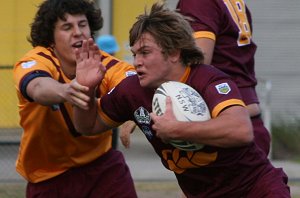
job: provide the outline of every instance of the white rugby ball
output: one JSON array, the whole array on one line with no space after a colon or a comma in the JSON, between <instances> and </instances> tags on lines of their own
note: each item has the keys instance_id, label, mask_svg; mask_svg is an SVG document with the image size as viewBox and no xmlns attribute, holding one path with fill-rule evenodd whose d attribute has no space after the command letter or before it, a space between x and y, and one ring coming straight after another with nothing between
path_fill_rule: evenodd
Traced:
<instances>
[{"instance_id":1,"label":"white rugby ball","mask_svg":"<svg viewBox=\"0 0 300 198\"><path fill-rule=\"evenodd\" d=\"M154 96L152 100L152 111L157 115L161 115L165 112L166 106L166 96L170 96L172 103L173 111L175 116L178 121L205 121L211 118L209 110L206 103L200 94L194 89L188 85L180 82L174 81L169 81L160 85L156 90ZM198 150L204 147L204 145L190 142L189 141L175 140L169 141L173 146L186 151L191 151Z\"/></svg>"}]
</instances>

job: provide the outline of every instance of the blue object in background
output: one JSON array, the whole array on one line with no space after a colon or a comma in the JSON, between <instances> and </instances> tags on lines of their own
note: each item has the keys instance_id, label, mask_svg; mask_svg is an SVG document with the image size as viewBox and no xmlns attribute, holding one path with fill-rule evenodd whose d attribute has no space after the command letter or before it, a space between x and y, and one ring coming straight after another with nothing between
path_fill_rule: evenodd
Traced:
<instances>
[{"instance_id":1,"label":"blue object in background","mask_svg":"<svg viewBox=\"0 0 300 198\"><path fill-rule=\"evenodd\" d=\"M115 53L119 51L119 45L118 45L116 40L114 36L110 35L102 35L98 37L97 36L96 43L100 49L108 53L113 55Z\"/></svg>"}]
</instances>

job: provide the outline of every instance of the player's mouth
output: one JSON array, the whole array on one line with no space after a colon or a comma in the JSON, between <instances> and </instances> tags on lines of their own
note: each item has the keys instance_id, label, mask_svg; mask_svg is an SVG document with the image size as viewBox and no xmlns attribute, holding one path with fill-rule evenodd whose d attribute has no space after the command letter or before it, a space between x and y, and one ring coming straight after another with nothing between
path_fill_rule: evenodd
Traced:
<instances>
[{"instance_id":1,"label":"player's mouth","mask_svg":"<svg viewBox=\"0 0 300 198\"><path fill-rule=\"evenodd\" d=\"M82 46L82 41L79 41L77 42L73 44L72 43L72 47L77 48L81 48Z\"/></svg>"},{"instance_id":2,"label":"player's mouth","mask_svg":"<svg viewBox=\"0 0 300 198\"><path fill-rule=\"evenodd\" d=\"M137 74L139 78L143 78L144 75L145 77L145 73L143 72L137 71Z\"/></svg>"}]
</instances>

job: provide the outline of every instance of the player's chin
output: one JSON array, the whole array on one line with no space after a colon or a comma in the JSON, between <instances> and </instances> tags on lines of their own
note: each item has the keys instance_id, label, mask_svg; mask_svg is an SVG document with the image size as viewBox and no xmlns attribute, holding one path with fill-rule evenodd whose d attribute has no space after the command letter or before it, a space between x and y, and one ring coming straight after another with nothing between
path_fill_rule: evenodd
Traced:
<instances>
[{"instance_id":1,"label":"player's chin","mask_svg":"<svg viewBox=\"0 0 300 198\"><path fill-rule=\"evenodd\" d=\"M149 83L145 77L145 76L140 75L138 76L141 87L148 87L149 85Z\"/></svg>"}]
</instances>

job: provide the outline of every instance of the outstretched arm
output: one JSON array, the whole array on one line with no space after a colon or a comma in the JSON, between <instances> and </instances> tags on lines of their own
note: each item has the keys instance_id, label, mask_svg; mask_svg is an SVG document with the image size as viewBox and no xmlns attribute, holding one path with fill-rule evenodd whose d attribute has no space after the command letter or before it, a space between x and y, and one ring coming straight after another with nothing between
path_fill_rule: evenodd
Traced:
<instances>
[{"instance_id":1,"label":"outstretched arm","mask_svg":"<svg viewBox=\"0 0 300 198\"><path fill-rule=\"evenodd\" d=\"M74 82L68 83L61 83L54 79L49 77L37 77L30 81L26 89L27 95L31 98L36 102L42 105L50 105L62 103L67 102L71 103L73 105L79 106L84 108L85 107L81 105L82 103L81 97L82 98L86 98L87 96L81 92L80 88L75 85L72 85L76 87L74 88L70 85Z\"/></svg>"},{"instance_id":2,"label":"outstretched arm","mask_svg":"<svg viewBox=\"0 0 300 198\"><path fill-rule=\"evenodd\" d=\"M83 41L82 48L75 51L76 55L76 65L77 63L76 72L76 78L72 84L82 91L85 95L85 97L82 97L81 108L78 106L73 106L74 119L74 123L76 130L83 134L87 135L91 135L99 133L107 130L111 127L105 125L102 121L97 112L97 101L95 97L95 89L101 82L105 74L105 67L101 63L101 55L97 46L91 38L89 40Z\"/></svg>"}]
</instances>

